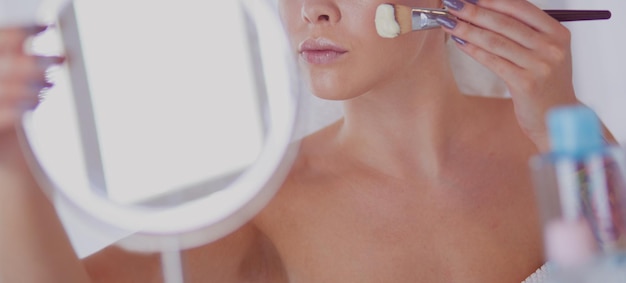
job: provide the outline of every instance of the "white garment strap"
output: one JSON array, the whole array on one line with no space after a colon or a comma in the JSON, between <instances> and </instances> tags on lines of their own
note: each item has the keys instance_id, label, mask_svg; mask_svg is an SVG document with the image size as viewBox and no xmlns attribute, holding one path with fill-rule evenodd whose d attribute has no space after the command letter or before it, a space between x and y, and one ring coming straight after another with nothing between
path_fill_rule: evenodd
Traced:
<instances>
[{"instance_id":1,"label":"white garment strap","mask_svg":"<svg viewBox=\"0 0 626 283\"><path fill-rule=\"evenodd\" d=\"M535 272L522 282L523 283L543 283L548 282L549 268L548 264L545 264L535 271Z\"/></svg>"}]
</instances>

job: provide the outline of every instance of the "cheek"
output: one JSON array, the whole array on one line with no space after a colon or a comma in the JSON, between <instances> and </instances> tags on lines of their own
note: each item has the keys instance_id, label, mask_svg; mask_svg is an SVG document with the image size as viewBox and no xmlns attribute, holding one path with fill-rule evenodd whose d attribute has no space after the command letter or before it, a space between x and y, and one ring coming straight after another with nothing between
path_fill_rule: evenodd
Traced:
<instances>
[{"instance_id":1,"label":"cheek","mask_svg":"<svg viewBox=\"0 0 626 283\"><path fill-rule=\"evenodd\" d=\"M312 93L321 98L332 100L344 100L354 98L375 89L385 83L390 76L393 76L394 67L387 62L375 60L366 60L353 64L347 65L342 68L337 68L330 70L322 70L316 69L302 71L307 81Z\"/></svg>"},{"instance_id":2,"label":"cheek","mask_svg":"<svg viewBox=\"0 0 626 283\"><path fill-rule=\"evenodd\" d=\"M292 2L294 1L286 0L278 0L277 4L279 15L282 18L280 19L286 20L285 16L292 14L294 5Z\"/></svg>"},{"instance_id":3,"label":"cheek","mask_svg":"<svg viewBox=\"0 0 626 283\"><path fill-rule=\"evenodd\" d=\"M410 65L415 61L413 57L416 52L414 45L413 41L400 41L374 38L369 40L360 41L358 46L346 61L332 68L314 68L308 69L304 65L303 73L309 84L313 93L317 96L324 99L341 100L353 98L372 90L383 88L396 77L410 71Z\"/></svg>"},{"instance_id":4,"label":"cheek","mask_svg":"<svg viewBox=\"0 0 626 283\"><path fill-rule=\"evenodd\" d=\"M299 1L285 0L279 0L278 4L279 10L279 15L283 25L289 37L293 39L296 34L297 30L301 24L302 21L299 9L300 6Z\"/></svg>"},{"instance_id":5,"label":"cheek","mask_svg":"<svg viewBox=\"0 0 626 283\"><path fill-rule=\"evenodd\" d=\"M353 98L363 93L362 91L364 82L364 69L358 70L343 71L337 70L327 71L315 70L311 70L303 72L306 77L307 82L311 92L316 96L323 99L332 100L344 100Z\"/></svg>"}]
</instances>

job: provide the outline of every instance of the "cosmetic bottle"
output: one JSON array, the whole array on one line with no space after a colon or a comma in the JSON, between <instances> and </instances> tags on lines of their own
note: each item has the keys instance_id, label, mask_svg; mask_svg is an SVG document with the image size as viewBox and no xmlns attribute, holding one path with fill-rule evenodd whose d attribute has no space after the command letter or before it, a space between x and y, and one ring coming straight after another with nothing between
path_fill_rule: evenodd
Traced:
<instances>
[{"instance_id":1,"label":"cosmetic bottle","mask_svg":"<svg viewBox=\"0 0 626 283\"><path fill-rule=\"evenodd\" d=\"M588 107L576 105L577 106L564 106L552 109L548 113L547 124L550 137L551 151L546 153L532 157L530 163L542 226L547 227L553 220L574 221L584 218L589 225L599 248L602 253L620 253L626 250L625 191L624 173L626 159L622 148L616 145L609 144L604 140L600 121L594 112Z\"/></svg>"},{"instance_id":2,"label":"cosmetic bottle","mask_svg":"<svg viewBox=\"0 0 626 283\"><path fill-rule=\"evenodd\" d=\"M566 220L560 219L551 221L545 228L545 236L546 254L549 261L548 273L545 283L620 283L626 282L626 266L625 257L616 254L610 255L605 255L600 252L590 226L584 218L576 220Z\"/></svg>"},{"instance_id":3,"label":"cosmetic bottle","mask_svg":"<svg viewBox=\"0 0 626 283\"><path fill-rule=\"evenodd\" d=\"M626 282L626 232L624 219L625 189L624 177L626 157L622 148L616 145L608 144L603 138L602 129L599 119L590 108L583 106L566 106L552 109L548 114L547 123L550 138L551 148L549 152L531 157L530 164L544 236L544 244L547 260L547 282L553 283Z\"/></svg>"}]
</instances>

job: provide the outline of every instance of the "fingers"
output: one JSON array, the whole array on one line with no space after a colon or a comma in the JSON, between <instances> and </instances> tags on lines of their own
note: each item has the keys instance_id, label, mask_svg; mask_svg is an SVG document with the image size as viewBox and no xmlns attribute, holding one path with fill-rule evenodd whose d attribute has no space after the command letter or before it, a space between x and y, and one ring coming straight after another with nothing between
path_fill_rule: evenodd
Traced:
<instances>
[{"instance_id":1,"label":"fingers","mask_svg":"<svg viewBox=\"0 0 626 283\"><path fill-rule=\"evenodd\" d=\"M466 28L469 26L478 26L485 30L488 30L498 35L504 36L509 39L527 48L532 49L537 48L537 42L540 42L541 38L537 38L539 34L527 24L505 14L492 10L480 7L476 5L464 4L460 0L456 7L459 8L459 5L463 5L459 11L449 10L465 23L471 22L471 25L463 25L462 28Z\"/></svg>"},{"instance_id":2,"label":"fingers","mask_svg":"<svg viewBox=\"0 0 626 283\"><path fill-rule=\"evenodd\" d=\"M32 56L28 55L14 56L8 56L0 54L0 102L3 98L17 96L24 93L27 95L34 89L37 93L44 88L48 88L52 86L47 80L46 75L47 69L54 65L62 63L65 58L54 56Z\"/></svg>"},{"instance_id":3,"label":"fingers","mask_svg":"<svg viewBox=\"0 0 626 283\"><path fill-rule=\"evenodd\" d=\"M43 26L35 25L37 26L22 27L18 27L4 28L0 29L0 53L8 52L15 53L19 53L23 52L24 46L25 41L30 37L38 34L46 30L48 26Z\"/></svg>"},{"instance_id":4,"label":"fingers","mask_svg":"<svg viewBox=\"0 0 626 283\"><path fill-rule=\"evenodd\" d=\"M473 2L478 6L503 14L516 19L534 29L540 32L552 35L555 35L563 31L564 27L560 23L531 3L527 0L509 0L505 1L497 0L479 0ZM466 12L461 12L462 14Z\"/></svg>"},{"instance_id":5,"label":"fingers","mask_svg":"<svg viewBox=\"0 0 626 283\"><path fill-rule=\"evenodd\" d=\"M442 17L437 20L450 29L454 38L459 44L464 45L469 41L476 46L489 51L498 56L509 60L522 67L526 67L532 63L533 57L529 55L529 48L504 35L506 33L493 32L462 21L458 21L451 18L446 18Z\"/></svg>"},{"instance_id":6,"label":"fingers","mask_svg":"<svg viewBox=\"0 0 626 283\"><path fill-rule=\"evenodd\" d=\"M28 38L45 30L46 26L33 26L22 28L18 27L14 28L4 28L0 29L0 132L1 132L16 121L24 111L34 109L38 104L41 91L52 86L46 79L46 71L52 66L63 62L65 58L54 56L35 56L24 53L24 44Z\"/></svg>"},{"instance_id":7,"label":"fingers","mask_svg":"<svg viewBox=\"0 0 626 283\"><path fill-rule=\"evenodd\" d=\"M12 127L19 118L21 114L21 112L20 112L15 109L10 108L0 107L0 134L2 134L2 130L5 129Z\"/></svg>"},{"instance_id":8,"label":"fingers","mask_svg":"<svg viewBox=\"0 0 626 283\"><path fill-rule=\"evenodd\" d=\"M20 86L14 85L0 85L0 133L13 126L23 112L27 110L33 109L39 104L39 90L34 87L32 88L21 85Z\"/></svg>"},{"instance_id":9,"label":"fingers","mask_svg":"<svg viewBox=\"0 0 626 283\"><path fill-rule=\"evenodd\" d=\"M493 71L507 81L511 81L520 76L523 71L532 72L541 74L550 72L550 69L568 60L569 31L541 10L525 0L480 0L476 1L446 0L443 2L448 8L459 20L455 20L451 18L443 18L437 19L461 46L461 49ZM559 30L559 36L549 35L533 27L542 27L546 31L554 31ZM535 21L531 25L526 21Z\"/></svg>"},{"instance_id":10,"label":"fingers","mask_svg":"<svg viewBox=\"0 0 626 283\"><path fill-rule=\"evenodd\" d=\"M28 56L24 55L18 56L11 55L5 56L0 55L0 82L4 81L19 80L45 80L45 74L47 69L54 65L62 63L64 59L63 57L51 56Z\"/></svg>"},{"instance_id":11,"label":"fingers","mask_svg":"<svg viewBox=\"0 0 626 283\"><path fill-rule=\"evenodd\" d=\"M443 18L437 19L457 43L460 49L491 70L504 80L513 100L514 109L520 126L540 149L546 145L546 132L544 117L547 110L557 105L569 104L577 102L572 81L572 66L569 30L544 12L526 0L444 0L444 4L456 18Z\"/></svg>"},{"instance_id":12,"label":"fingers","mask_svg":"<svg viewBox=\"0 0 626 283\"><path fill-rule=\"evenodd\" d=\"M545 50L552 51L551 45L568 45L570 41L570 34L569 30L537 7L525 0L509 0L505 1L497 0L444 0L444 3L451 13L460 19L463 24L458 26L460 30L452 34L475 44L482 43L481 47L486 48L489 42L495 42L497 46L505 41L501 37L508 39L512 43L517 44L532 50ZM483 31L481 36L472 36L467 33L478 33L477 29Z\"/></svg>"},{"instance_id":13,"label":"fingers","mask_svg":"<svg viewBox=\"0 0 626 283\"><path fill-rule=\"evenodd\" d=\"M50 84L42 84L34 83L27 85L18 84L4 85L0 85L0 107L7 108L16 108L20 110L25 110L33 108L36 106L39 100L39 95L43 89L50 87Z\"/></svg>"},{"instance_id":14,"label":"fingers","mask_svg":"<svg viewBox=\"0 0 626 283\"><path fill-rule=\"evenodd\" d=\"M52 87L52 84L47 82L34 81L27 83L6 83L0 84L0 107L10 109L15 108L24 111L33 109L38 105L41 92L45 89Z\"/></svg>"},{"instance_id":15,"label":"fingers","mask_svg":"<svg viewBox=\"0 0 626 283\"><path fill-rule=\"evenodd\" d=\"M493 25L502 26L504 22L507 27L503 29L511 29L520 28L523 30L519 34L525 33L524 30L529 30L523 24L497 13L483 9L478 9L473 5L467 4L463 2L454 2L446 1L446 4L451 5L467 14L471 14L472 18L477 18L477 22L469 23L461 18L457 19L442 17L437 19L452 36L452 39L456 41L461 47L461 49L502 78L505 79L518 77L520 72L534 63L534 58L531 53L527 44L519 44L504 31L494 31L484 28Z\"/></svg>"}]
</instances>

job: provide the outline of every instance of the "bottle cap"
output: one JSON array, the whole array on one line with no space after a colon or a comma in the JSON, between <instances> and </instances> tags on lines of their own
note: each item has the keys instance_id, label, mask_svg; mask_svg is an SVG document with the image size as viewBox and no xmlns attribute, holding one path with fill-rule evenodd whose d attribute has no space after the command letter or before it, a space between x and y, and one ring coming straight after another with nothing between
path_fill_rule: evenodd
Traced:
<instances>
[{"instance_id":1,"label":"bottle cap","mask_svg":"<svg viewBox=\"0 0 626 283\"><path fill-rule=\"evenodd\" d=\"M553 152L559 155L572 155L578 157L591 153L601 151L604 146L603 136L600 122L595 112L586 106L577 105L575 106L562 106L551 109L548 113L547 122L551 146Z\"/></svg>"}]
</instances>

